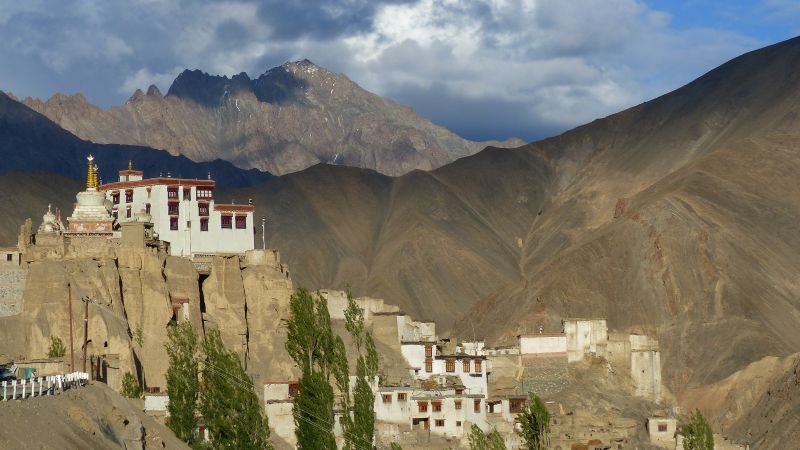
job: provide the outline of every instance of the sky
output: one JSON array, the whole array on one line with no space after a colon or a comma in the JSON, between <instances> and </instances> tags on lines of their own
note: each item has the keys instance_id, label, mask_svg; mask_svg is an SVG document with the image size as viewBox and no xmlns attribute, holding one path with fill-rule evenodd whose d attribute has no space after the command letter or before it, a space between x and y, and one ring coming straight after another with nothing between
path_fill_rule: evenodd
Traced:
<instances>
[{"instance_id":1,"label":"sky","mask_svg":"<svg viewBox=\"0 0 800 450\"><path fill-rule=\"evenodd\" d=\"M306 58L328 69L347 75L366 89L414 108L418 113L472 140L503 139L513 136L530 141L546 137L637 104L673 90L739 54L800 35L800 0L340 0L185 1L181 0L0 0L0 90L45 99L56 93L81 93L91 102L104 108L125 102L135 90L154 84L166 93L172 80L184 69L200 69L208 73L230 76L245 71L253 78L282 63Z\"/></svg>"}]
</instances>

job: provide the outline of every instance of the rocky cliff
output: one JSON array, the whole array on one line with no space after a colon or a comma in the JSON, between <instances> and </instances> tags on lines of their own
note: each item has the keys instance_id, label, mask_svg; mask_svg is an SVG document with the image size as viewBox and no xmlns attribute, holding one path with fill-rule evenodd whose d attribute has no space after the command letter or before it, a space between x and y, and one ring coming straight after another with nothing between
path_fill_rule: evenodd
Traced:
<instances>
[{"instance_id":1,"label":"rocky cliff","mask_svg":"<svg viewBox=\"0 0 800 450\"><path fill-rule=\"evenodd\" d=\"M417 115L413 110L366 91L343 75L331 72L308 61L304 60L275 67L253 80L243 73L230 78L186 70L175 79L166 96L153 86L147 92L137 91L126 104L103 110L88 103L82 95L67 96L58 94L45 101L26 98L24 103L83 139L98 143L138 145L164 149L175 155L183 155L195 161L227 160L242 168L254 168L278 174L297 171L321 162L372 169L390 175L399 175L415 169L429 170L477 152L488 145L519 146L525 143L515 138L502 143L468 141Z\"/></svg>"},{"instance_id":2,"label":"rocky cliff","mask_svg":"<svg viewBox=\"0 0 800 450\"><path fill-rule=\"evenodd\" d=\"M262 379L286 381L293 378L293 365L283 348L285 334L280 321L288 316L288 304L292 289L291 279L275 253L256 251L246 257L214 257L200 271L189 259L168 256L156 247L132 248L107 239L53 236L44 243L46 236L36 235L36 243L25 249L22 268L27 274L19 313L0 317L0 352L25 360L46 359L51 337L61 338L67 347L66 364L72 361L69 338L72 331L76 370L81 370L85 327L84 320L88 318L87 355L103 358L107 364L106 382L116 390L121 389L121 377L126 371L137 375L146 388L166 389L164 376L168 363L164 347L168 323L173 320L190 320L201 334L210 327L220 328L226 345L238 352L257 384ZM87 308L84 303L85 298L92 299Z\"/></svg>"}]
</instances>

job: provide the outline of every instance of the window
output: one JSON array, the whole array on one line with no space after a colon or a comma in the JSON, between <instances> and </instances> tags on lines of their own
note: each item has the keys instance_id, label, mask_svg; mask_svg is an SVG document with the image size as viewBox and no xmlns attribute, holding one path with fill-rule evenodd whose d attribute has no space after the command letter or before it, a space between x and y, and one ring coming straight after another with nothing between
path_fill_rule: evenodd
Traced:
<instances>
[{"instance_id":1,"label":"window","mask_svg":"<svg viewBox=\"0 0 800 450\"><path fill-rule=\"evenodd\" d=\"M198 212L199 216L208 216L209 214L209 205L206 203L202 203L198 204Z\"/></svg>"},{"instance_id":2,"label":"window","mask_svg":"<svg viewBox=\"0 0 800 450\"><path fill-rule=\"evenodd\" d=\"M113 204L119 204L120 200L120 195L119 193L116 193L112 194L112 200Z\"/></svg>"},{"instance_id":3,"label":"window","mask_svg":"<svg viewBox=\"0 0 800 450\"><path fill-rule=\"evenodd\" d=\"M427 412L428 403L426 402L418 402L418 409L420 413L423 413Z\"/></svg>"},{"instance_id":4,"label":"window","mask_svg":"<svg viewBox=\"0 0 800 450\"><path fill-rule=\"evenodd\" d=\"M426 344L425 347L425 354L426 358L431 358L432 356L432 345L430 344Z\"/></svg>"},{"instance_id":5,"label":"window","mask_svg":"<svg viewBox=\"0 0 800 450\"><path fill-rule=\"evenodd\" d=\"M152 198L151 197L152 188L151 187L147 187L146 189L148 198Z\"/></svg>"},{"instance_id":6,"label":"window","mask_svg":"<svg viewBox=\"0 0 800 450\"><path fill-rule=\"evenodd\" d=\"M444 427L445 423L445 420L443 419L436 419L435 422L435 426L438 427Z\"/></svg>"},{"instance_id":7,"label":"window","mask_svg":"<svg viewBox=\"0 0 800 450\"><path fill-rule=\"evenodd\" d=\"M177 187L171 187L167 189L168 194L168 198L171 199L176 199L178 198L178 194Z\"/></svg>"},{"instance_id":8,"label":"window","mask_svg":"<svg viewBox=\"0 0 800 450\"><path fill-rule=\"evenodd\" d=\"M179 213L179 204L174 202L170 202L168 205L168 214L171 215L178 215Z\"/></svg>"},{"instance_id":9,"label":"window","mask_svg":"<svg viewBox=\"0 0 800 450\"><path fill-rule=\"evenodd\" d=\"M667 424L658 424L658 431L661 432L666 432L668 427L667 428Z\"/></svg>"},{"instance_id":10,"label":"window","mask_svg":"<svg viewBox=\"0 0 800 450\"><path fill-rule=\"evenodd\" d=\"M446 372L453 373L451 372L455 372L455 360L451 359L447 359L449 360L446 360Z\"/></svg>"},{"instance_id":11,"label":"window","mask_svg":"<svg viewBox=\"0 0 800 450\"><path fill-rule=\"evenodd\" d=\"M6 256L6 260L9 262L13 261L13 255L11 254L7 254Z\"/></svg>"},{"instance_id":12,"label":"window","mask_svg":"<svg viewBox=\"0 0 800 450\"><path fill-rule=\"evenodd\" d=\"M397 400L400 401L406 401L406 393L402 393L402 392L397 394Z\"/></svg>"},{"instance_id":13,"label":"window","mask_svg":"<svg viewBox=\"0 0 800 450\"><path fill-rule=\"evenodd\" d=\"M382 399L383 397L383 403L392 403L392 394L383 394Z\"/></svg>"},{"instance_id":14,"label":"window","mask_svg":"<svg viewBox=\"0 0 800 450\"><path fill-rule=\"evenodd\" d=\"M131 206L127 206L126 209L126 216L127 218L131 218Z\"/></svg>"},{"instance_id":15,"label":"window","mask_svg":"<svg viewBox=\"0 0 800 450\"><path fill-rule=\"evenodd\" d=\"M521 412L526 402L525 399L510 399L509 404L509 412L513 414L517 414Z\"/></svg>"},{"instance_id":16,"label":"window","mask_svg":"<svg viewBox=\"0 0 800 450\"><path fill-rule=\"evenodd\" d=\"M474 399L474 412L476 413L480 413L481 411L481 401L480 399L476 399L475 401Z\"/></svg>"},{"instance_id":17,"label":"window","mask_svg":"<svg viewBox=\"0 0 800 450\"><path fill-rule=\"evenodd\" d=\"M432 411L435 412L441 412L442 410L442 403L439 401L436 401L432 402Z\"/></svg>"},{"instance_id":18,"label":"window","mask_svg":"<svg viewBox=\"0 0 800 450\"><path fill-rule=\"evenodd\" d=\"M432 359L428 358L425 362L425 370L427 373L431 373L433 371L432 368Z\"/></svg>"},{"instance_id":19,"label":"window","mask_svg":"<svg viewBox=\"0 0 800 450\"><path fill-rule=\"evenodd\" d=\"M200 221L200 231L208 231L208 219L206 218L201 218Z\"/></svg>"},{"instance_id":20,"label":"window","mask_svg":"<svg viewBox=\"0 0 800 450\"><path fill-rule=\"evenodd\" d=\"M183 187L183 199L186 200L191 200L191 188L189 187Z\"/></svg>"},{"instance_id":21,"label":"window","mask_svg":"<svg viewBox=\"0 0 800 450\"><path fill-rule=\"evenodd\" d=\"M457 400L454 402L454 406L456 410L461 410L462 408L462 402L461 400Z\"/></svg>"},{"instance_id":22,"label":"window","mask_svg":"<svg viewBox=\"0 0 800 450\"><path fill-rule=\"evenodd\" d=\"M116 220L118 219L118 212L117 210L113 210L112 213L112 215L115 221Z\"/></svg>"},{"instance_id":23,"label":"window","mask_svg":"<svg viewBox=\"0 0 800 450\"><path fill-rule=\"evenodd\" d=\"M237 215L235 219L236 229L245 229L246 227L246 216Z\"/></svg>"},{"instance_id":24,"label":"window","mask_svg":"<svg viewBox=\"0 0 800 450\"><path fill-rule=\"evenodd\" d=\"M457 427L461 427L462 426L462 422L460 421L456 421L456 425Z\"/></svg>"},{"instance_id":25,"label":"window","mask_svg":"<svg viewBox=\"0 0 800 450\"><path fill-rule=\"evenodd\" d=\"M178 218L176 217L171 217L170 220L170 230L178 230Z\"/></svg>"},{"instance_id":26,"label":"window","mask_svg":"<svg viewBox=\"0 0 800 450\"><path fill-rule=\"evenodd\" d=\"M478 373L482 372L482 361L477 359L474 362L474 371Z\"/></svg>"},{"instance_id":27,"label":"window","mask_svg":"<svg viewBox=\"0 0 800 450\"><path fill-rule=\"evenodd\" d=\"M222 216L221 219L221 228L225 229L229 229L232 228L232 216Z\"/></svg>"},{"instance_id":28,"label":"window","mask_svg":"<svg viewBox=\"0 0 800 450\"><path fill-rule=\"evenodd\" d=\"M187 219L186 224L186 229L191 229L191 221L188 221Z\"/></svg>"},{"instance_id":29,"label":"window","mask_svg":"<svg viewBox=\"0 0 800 450\"><path fill-rule=\"evenodd\" d=\"M290 398L294 398L299 392L299 383L289 383L289 385L288 394Z\"/></svg>"},{"instance_id":30,"label":"window","mask_svg":"<svg viewBox=\"0 0 800 450\"><path fill-rule=\"evenodd\" d=\"M152 204L149 203L145 204L145 212L148 214L150 214L151 210L151 205Z\"/></svg>"},{"instance_id":31,"label":"window","mask_svg":"<svg viewBox=\"0 0 800 450\"><path fill-rule=\"evenodd\" d=\"M470 360L468 359L464 359L463 362L463 372L465 373L469 373L470 371Z\"/></svg>"},{"instance_id":32,"label":"window","mask_svg":"<svg viewBox=\"0 0 800 450\"><path fill-rule=\"evenodd\" d=\"M126 193L126 203L130 203L133 202L133 190L127 190Z\"/></svg>"},{"instance_id":33,"label":"window","mask_svg":"<svg viewBox=\"0 0 800 450\"><path fill-rule=\"evenodd\" d=\"M207 187L200 187L196 188L196 196L199 200L201 198L204 199L208 199L212 198L212 189Z\"/></svg>"}]
</instances>

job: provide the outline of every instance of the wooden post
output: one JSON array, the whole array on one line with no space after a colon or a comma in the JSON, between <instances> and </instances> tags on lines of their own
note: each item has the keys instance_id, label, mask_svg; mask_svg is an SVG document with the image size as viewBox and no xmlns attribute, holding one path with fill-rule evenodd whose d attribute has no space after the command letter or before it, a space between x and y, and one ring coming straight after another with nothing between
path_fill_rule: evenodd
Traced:
<instances>
[{"instance_id":1,"label":"wooden post","mask_svg":"<svg viewBox=\"0 0 800 450\"><path fill-rule=\"evenodd\" d=\"M84 300L85 304L84 327L84 332L83 355L83 363L82 368L84 373L86 372L87 356L88 332L88 309L89 301L88 297Z\"/></svg>"},{"instance_id":2,"label":"wooden post","mask_svg":"<svg viewBox=\"0 0 800 450\"><path fill-rule=\"evenodd\" d=\"M71 292L71 285L68 281L68 306L69 312L70 330L70 371L74 371L74 350L73 327L72 299Z\"/></svg>"}]
</instances>

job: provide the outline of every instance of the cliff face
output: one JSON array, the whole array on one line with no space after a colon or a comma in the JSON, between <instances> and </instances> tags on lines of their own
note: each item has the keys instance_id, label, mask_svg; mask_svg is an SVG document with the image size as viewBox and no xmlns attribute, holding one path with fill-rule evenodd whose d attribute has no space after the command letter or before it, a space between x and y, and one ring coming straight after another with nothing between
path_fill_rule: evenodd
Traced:
<instances>
[{"instance_id":1,"label":"cliff face","mask_svg":"<svg viewBox=\"0 0 800 450\"><path fill-rule=\"evenodd\" d=\"M107 239L67 238L49 240L47 245L31 245L23 255L27 277L19 313L0 318L0 352L22 360L46 358L52 336L62 339L67 347L66 364L70 362L70 327L75 351L75 370L81 370L86 312L82 297L93 299L88 306L88 356L103 356L109 364L107 383L116 390L121 390L121 377L126 372L139 374L146 387L166 389L165 374L168 364L164 345L170 320L189 320L201 334L210 327L220 328L227 346L239 353L249 372L256 378L285 381L291 378L293 365L284 350L285 332L279 321L288 317L288 303L292 290L292 281L274 253L255 252L242 261L237 257L216 257L210 264L210 274L201 276L189 259L170 257L159 249L123 247Z\"/></svg>"},{"instance_id":2,"label":"cliff face","mask_svg":"<svg viewBox=\"0 0 800 450\"><path fill-rule=\"evenodd\" d=\"M142 145L166 150L175 155L183 155L195 161L210 161L220 158L244 168L255 168L277 174L294 172L321 162L372 169L390 175L399 175L415 169L432 169L479 151L487 145L518 146L525 143L515 138L502 143L468 141L420 117L412 110L366 91L343 75L331 72L307 60L275 67L252 81L244 72L231 78L209 75L198 71L184 71L173 83L165 97L153 86L146 94L138 90L127 103L104 111L88 103L82 95L67 96L58 94L44 102L28 98L23 102L79 137L96 143Z\"/></svg>"}]
</instances>

